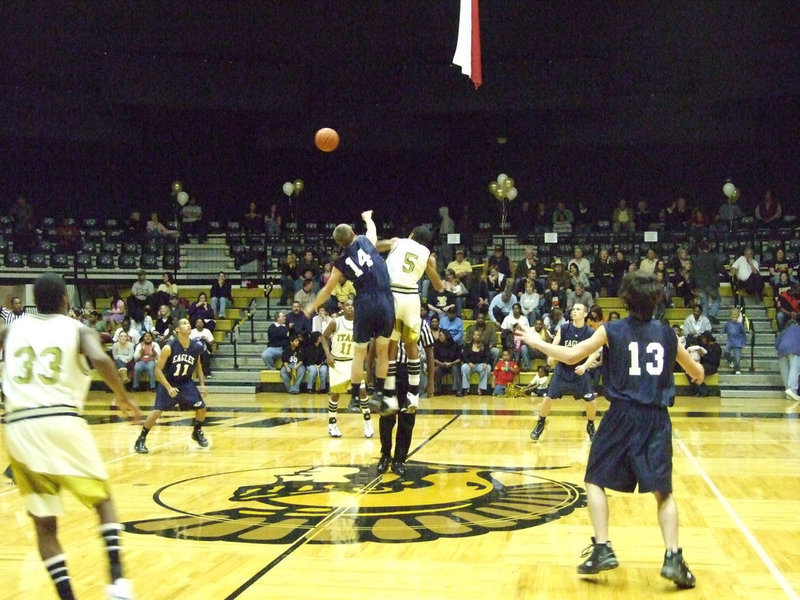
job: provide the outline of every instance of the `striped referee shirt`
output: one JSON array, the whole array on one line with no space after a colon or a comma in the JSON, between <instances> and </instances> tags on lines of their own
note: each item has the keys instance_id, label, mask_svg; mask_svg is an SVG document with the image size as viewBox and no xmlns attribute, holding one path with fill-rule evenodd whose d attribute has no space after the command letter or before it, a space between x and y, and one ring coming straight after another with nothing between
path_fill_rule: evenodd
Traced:
<instances>
[{"instance_id":1,"label":"striped referee shirt","mask_svg":"<svg viewBox=\"0 0 800 600\"><path fill-rule=\"evenodd\" d=\"M0 310L0 320L7 325L9 325L15 321L25 316L26 314L24 311L18 314L12 311L5 307L1 307Z\"/></svg>"},{"instance_id":2,"label":"striped referee shirt","mask_svg":"<svg viewBox=\"0 0 800 600\"><path fill-rule=\"evenodd\" d=\"M421 325L419 338L418 341L418 349L419 347L421 357L425 355L425 349L434 345L434 339L429 324L423 320ZM404 345L402 343L398 345L398 350L396 362L402 364L407 364L407 356Z\"/></svg>"}]
</instances>

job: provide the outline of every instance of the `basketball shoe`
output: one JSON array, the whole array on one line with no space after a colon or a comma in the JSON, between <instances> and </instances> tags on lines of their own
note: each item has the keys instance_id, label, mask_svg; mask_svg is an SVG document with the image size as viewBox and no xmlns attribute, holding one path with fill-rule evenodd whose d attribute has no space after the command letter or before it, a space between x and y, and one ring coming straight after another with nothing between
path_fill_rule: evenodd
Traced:
<instances>
[{"instance_id":1,"label":"basketball shoe","mask_svg":"<svg viewBox=\"0 0 800 600\"><path fill-rule=\"evenodd\" d=\"M191 438L197 442L199 446L204 448L208 446L208 442L201 429L198 429L193 431Z\"/></svg>"},{"instance_id":2,"label":"basketball shoe","mask_svg":"<svg viewBox=\"0 0 800 600\"><path fill-rule=\"evenodd\" d=\"M336 422L328 424L328 430L329 436L335 438L339 438L343 436Z\"/></svg>"},{"instance_id":3,"label":"basketball shoe","mask_svg":"<svg viewBox=\"0 0 800 600\"><path fill-rule=\"evenodd\" d=\"M408 404L407 408L404 410L409 414L415 414L419 406L419 395L412 394L411 392L407 392L407 396Z\"/></svg>"},{"instance_id":4,"label":"basketball shoe","mask_svg":"<svg viewBox=\"0 0 800 600\"><path fill-rule=\"evenodd\" d=\"M138 437L135 443L134 449L136 453L145 454L149 453L149 451L145 444L145 439L142 437Z\"/></svg>"},{"instance_id":5,"label":"basketball shoe","mask_svg":"<svg viewBox=\"0 0 800 600\"><path fill-rule=\"evenodd\" d=\"M696 584L696 580L683 559L682 554L682 549L678 548L677 552L672 552L668 549L665 553L664 562L661 571L661 576L675 583L679 588L684 589L693 588Z\"/></svg>"},{"instance_id":6,"label":"basketball shoe","mask_svg":"<svg viewBox=\"0 0 800 600\"><path fill-rule=\"evenodd\" d=\"M132 600L135 598L130 580L123 578L118 578L110 585L106 586L106 592L108 600Z\"/></svg>"},{"instance_id":7,"label":"basketball shoe","mask_svg":"<svg viewBox=\"0 0 800 600\"><path fill-rule=\"evenodd\" d=\"M595 431L595 426L593 421L588 421L586 427L586 431L590 440L590 442L594 440L593 439L595 435L596 429Z\"/></svg>"},{"instance_id":8,"label":"basketball shoe","mask_svg":"<svg viewBox=\"0 0 800 600\"><path fill-rule=\"evenodd\" d=\"M367 438L372 438L374 435L374 429L371 420L365 420L364 423L364 437Z\"/></svg>"},{"instance_id":9,"label":"basketball shoe","mask_svg":"<svg viewBox=\"0 0 800 600\"><path fill-rule=\"evenodd\" d=\"M578 574L595 574L601 571L613 569L618 566L618 561L612 549L610 542L602 543L596 543L595 538L592 536L592 544L583 550L581 557L587 559L577 567Z\"/></svg>"},{"instance_id":10,"label":"basketball shoe","mask_svg":"<svg viewBox=\"0 0 800 600\"><path fill-rule=\"evenodd\" d=\"M531 433L530 436L533 441L538 441L540 438L545 428L546 421L540 417L535 427Z\"/></svg>"}]
</instances>

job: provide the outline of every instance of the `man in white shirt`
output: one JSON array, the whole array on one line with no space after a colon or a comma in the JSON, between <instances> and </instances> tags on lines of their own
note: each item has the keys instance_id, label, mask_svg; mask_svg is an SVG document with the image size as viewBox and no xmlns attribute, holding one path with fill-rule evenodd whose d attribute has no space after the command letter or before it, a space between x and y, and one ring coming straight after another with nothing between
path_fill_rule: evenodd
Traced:
<instances>
[{"instance_id":1,"label":"man in white shirt","mask_svg":"<svg viewBox=\"0 0 800 600\"><path fill-rule=\"evenodd\" d=\"M528 371L531 367L530 349L526 344L522 344L517 341L519 339L514 337L513 332L518 329L527 330L530 328L527 317L521 313L521 305L516 301L512 307L512 312L504 318L501 324L501 336L504 342L504 347L513 352L514 360L520 365L522 369ZM512 343L513 347L509 347Z\"/></svg>"},{"instance_id":2,"label":"man in white shirt","mask_svg":"<svg viewBox=\"0 0 800 600\"><path fill-rule=\"evenodd\" d=\"M729 269L734 287L739 290L743 290L748 294L753 295L758 302L760 300L763 288L763 280L759 271L759 263L754 259L754 255L752 247L746 247L742 256L736 259Z\"/></svg>"},{"instance_id":3,"label":"man in white shirt","mask_svg":"<svg viewBox=\"0 0 800 600\"><path fill-rule=\"evenodd\" d=\"M189 333L189 340L201 340L206 348L200 356L201 365L206 378L211 377L210 358L214 341L213 333L205 327L205 321L201 318L197 318L194 329Z\"/></svg>"}]
</instances>

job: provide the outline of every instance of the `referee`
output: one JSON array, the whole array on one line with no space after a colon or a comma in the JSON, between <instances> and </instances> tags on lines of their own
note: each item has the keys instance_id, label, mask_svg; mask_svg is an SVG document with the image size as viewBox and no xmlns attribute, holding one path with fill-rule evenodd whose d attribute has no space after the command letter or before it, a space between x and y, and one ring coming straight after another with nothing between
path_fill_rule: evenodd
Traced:
<instances>
[{"instance_id":1,"label":"referee","mask_svg":"<svg viewBox=\"0 0 800 600\"><path fill-rule=\"evenodd\" d=\"M411 443L413 429L415 424L416 414L403 411L394 414L379 417L379 432L381 444L381 457L378 463L377 470L379 474L385 473L391 464L392 471L402 478L406 470L405 464ZM409 387L407 360L404 344L400 343L398 347L396 363L396 394L398 398L405 398ZM419 338L417 343L420 350L420 356L424 353L427 362L428 372L432 374L435 367L433 353L434 339L428 323L424 319L421 325ZM396 421L398 426L395 445L394 457L392 457L392 433Z\"/></svg>"}]
</instances>

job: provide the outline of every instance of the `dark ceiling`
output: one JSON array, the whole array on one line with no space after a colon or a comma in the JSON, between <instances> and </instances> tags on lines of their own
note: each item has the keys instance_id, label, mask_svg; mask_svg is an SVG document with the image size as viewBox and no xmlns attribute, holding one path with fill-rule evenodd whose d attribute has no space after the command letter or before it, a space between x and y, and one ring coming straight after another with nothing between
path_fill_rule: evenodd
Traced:
<instances>
[{"instance_id":1,"label":"dark ceiling","mask_svg":"<svg viewBox=\"0 0 800 600\"><path fill-rule=\"evenodd\" d=\"M416 197L428 190L451 203L481 197L473 188L501 170L514 170L529 199L586 193L599 184L609 197L652 189L655 181L666 180L671 189L704 185L709 177L739 176L760 185L777 174L763 172L785 148L798 148L800 81L800 12L795 2L555 2L481 0L484 85L478 90L451 64L458 22L458 0L348 1L344 0L242 1L229 2L51 2L3 3L0 88L0 139L10 159L0 184L36 195L46 186L65 196L104 194L144 202L174 175L194 182L200 196L240 201L263 187L269 199L285 177L317 177L319 191L337 185L341 192L330 199L343 200L360 193L398 200L408 187ZM343 137L341 149L325 157L312 148L313 132L321 126L335 127ZM626 178L601 174L623 170Z\"/></svg>"}]
</instances>

